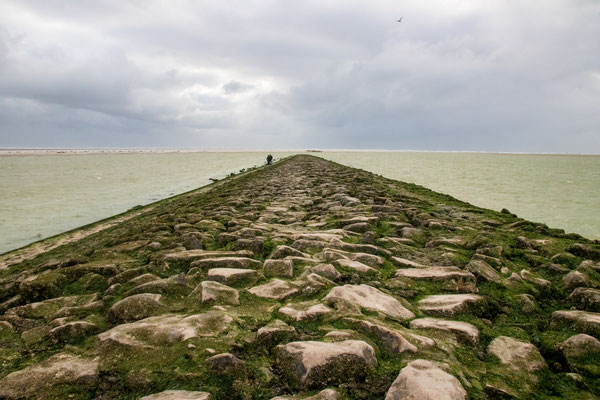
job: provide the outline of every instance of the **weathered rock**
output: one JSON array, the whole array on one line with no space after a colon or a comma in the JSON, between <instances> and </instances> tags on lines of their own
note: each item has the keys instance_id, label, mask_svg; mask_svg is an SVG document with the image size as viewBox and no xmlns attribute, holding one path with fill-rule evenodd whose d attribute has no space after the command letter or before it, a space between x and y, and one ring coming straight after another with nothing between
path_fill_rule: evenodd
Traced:
<instances>
[{"instance_id":1,"label":"weathered rock","mask_svg":"<svg viewBox=\"0 0 600 400\"><path fill-rule=\"evenodd\" d=\"M187 250L168 254L163 257L164 261L171 262L190 262L196 260L208 258L221 257L250 257L253 255L251 251L246 250L234 251L217 251L195 250Z\"/></svg>"},{"instance_id":2,"label":"weathered rock","mask_svg":"<svg viewBox=\"0 0 600 400\"><path fill-rule=\"evenodd\" d=\"M560 348L567 358L572 358L588 356L600 356L600 340L585 334L579 334L572 336L560 344Z\"/></svg>"},{"instance_id":3,"label":"weathered rock","mask_svg":"<svg viewBox=\"0 0 600 400\"><path fill-rule=\"evenodd\" d=\"M363 341L350 340L341 342L318 342L314 341L300 342L294 342L277 346L277 364L282 371L300 387L305 388L323 387L328 385L362 379L371 367L375 366L377 362L374 349Z\"/></svg>"},{"instance_id":4,"label":"weathered rock","mask_svg":"<svg viewBox=\"0 0 600 400\"><path fill-rule=\"evenodd\" d=\"M549 288L552 284L551 282L545 279L539 277L527 270L523 269L520 274L520 275L525 281L533 284L541 288Z\"/></svg>"},{"instance_id":5,"label":"weathered rock","mask_svg":"<svg viewBox=\"0 0 600 400\"><path fill-rule=\"evenodd\" d=\"M56 297L60 296L63 287L66 283L67 279L64 275L54 271L45 271L39 274L29 277L22 281L19 286L19 293L21 296L29 301L37 301Z\"/></svg>"},{"instance_id":6,"label":"weathered rock","mask_svg":"<svg viewBox=\"0 0 600 400\"><path fill-rule=\"evenodd\" d=\"M245 366L245 362L236 357L230 353L221 353L208 358L206 362L210 370L215 373L222 375L227 374L238 373L244 370Z\"/></svg>"},{"instance_id":7,"label":"weathered rock","mask_svg":"<svg viewBox=\"0 0 600 400\"><path fill-rule=\"evenodd\" d=\"M86 321L72 321L56 327L50 330L49 336L52 340L65 343L72 343L76 342L82 338L98 333L101 329L94 324Z\"/></svg>"},{"instance_id":8,"label":"weathered rock","mask_svg":"<svg viewBox=\"0 0 600 400\"><path fill-rule=\"evenodd\" d=\"M342 304L348 304L352 307L357 307L382 313L396 319L403 320L414 318L414 314L403 306L398 300L393 297L382 292L371 286L362 284L364 285L350 285L338 286L332 289L324 299L324 301L332 303L339 307Z\"/></svg>"},{"instance_id":9,"label":"weathered rock","mask_svg":"<svg viewBox=\"0 0 600 400\"><path fill-rule=\"evenodd\" d=\"M417 268L399 269L395 272L397 277L406 277L412 279L420 280L422 279L440 283L443 288L449 290L472 292L476 291L476 279L474 275L455 267L426 267L424 268Z\"/></svg>"},{"instance_id":10,"label":"weathered rock","mask_svg":"<svg viewBox=\"0 0 600 400\"><path fill-rule=\"evenodd\" d=\"M243 286L252 284L258 280L258 276L255 270L246 269L224 268L216 268L208 270L207 280L215 281L230 286Z\"/></svg>"},{"instance_id":11,"label":"weathered rock","mask_svg":"<svg viewBox=\"0 0 600 400\"><path fill-rule=\"evenodd\" d=\"M552 313L552 325L568 325L577 331L582 333L586 333L594 336L600 339L600 313L596 313L580 311L556 311Z\"/></svg>"},{"instance_id":12,"label":"weathered rock","mask_svg":"<svg viewBox=\"0 0 600 400\"><path fill-rule=\"evenodd\" d=\"M290 326L284 322L280 320L275 320L267 325L258 329L256 339L258 343L273 345L278 343L282 341L288 340L294 337L296 333L295 328Z\"/></svg>"},{"instance_id":13,"label":"weathered rock","mask_svg":"<svg viewBox=\"0 0 600 400\"><path fill-rule=\"evenodd\" d=\"M244 257L218 257L216 258L208 258L195 261L191 263L191 267L208 268L225 268L246 269L248 268L253 269L257 269L261 267L261 262L250 258Z\"/></svg>"},{"instance_id":14,"label":"weathered rock","mask_svg":"<svg viewBox=\"0 0 600 400\"><path fill-rule=\"evenodd\" d=\"M127 283L137 286L150 282L159 280L161 279L157 276L151 273L146 273L141 275L140 275L133 278L128 281Z\"/></svg>"},{"instance_id":15,"label":"weathered rock","mask_svg":"<svg viewBox=\"0 0 600 400\"><path fill-rule=\"evenodd\" d=\"M12 308L6 311L8 315L12 314L27 318L51 320L58 317L59 313L63 316L65 314L84 313L88 310L96 310L98 294L91 294L89 295L84 295L56 298Z\"/></svg>"},{"instance_id":16,"label":"weathered rock","mask_svg":"<svg viewBox=\"0 0 600 400\"><path fill-rule=\"evenodd\" d=\"M404 258L396 257L392 257L390 258L392 262L392 263L399 267L404 268L424 268L427 267L423 265L414 261L409 260Z\"/></svg>"},{"instance_id":17,"label":"weathered rock","mask_svg":"<svg viewBox=\"0 0 600 400\"><path fill-rule=\"evenodd\" d=\"M108 312L108 318L114 322L118 323L131 322L145 318L157 313L161 310L163 306L160 294L143 293L124 298L113 305Z\"/></svg>"},{"instance_id":18,"label":"weathered rock","mask_svg":"<svg viewBox=\"0 0 600 400\"><path fill-rule=\"evenodd\" d=\"M81 387L93 387L98 378L98 361L95 359L88 359L66 354L57 354L40 363L9 374L0 380L0 398L7 399L36 398L46 398L43 394L45 390L50 388L55 385L65 384L68 385L77 385Z\"/></svg>"},{"instance_id":19,"label":"weathered rock","mask_svg":"<svg viewBox=\"0 0 600 400\"><path fill-rule=\"evenodd\" d=\"M184 272L164 279L161 279L145 283L134 288L127 292L126 295L128 296L141 293L158 293L167 295L182 296L186 296L193 290L187 285Z\"/></svg>"},{"instance_id":20,"label":"weathered rock","mask_svg":"<svg viewBox=\"0 0 600 400\"><path fill-rule=\"evenodd\" d=\"M499 282L501 279L500 275L486 262L481 260L471 260L468 265L464 268L479 278L483 279L487 281L495 282Z\"/></svg>"},{"instance_id":21,"label":"weathered rock","mask_svg":"<svg viewBox=\"0 0 600 400\"><path fill-rule=\"evenodd\" d=\"M569 301L570 300L578 306L576 307L589 311L600 311L600 290L598 289L578 287L572 293L569 297Z\"/></svg>"},{"instance_id":22,"label":"weathered rock","mask_svg":"<svg viewBox=\"0 0 600 400\"><path fill-rule=\"evenodd\" d=\"M368 321L351 318L344 319L359 330L376 337L378 343L386 350L394 354L411 353L416 353L419 349L408 341L407 341L401 333L385 326Z\"/></svg>"},{"instance_id":23,"label":"weathered rock","mask_svg":"<svg viewBox=\"0 0 600 400\"><path fill-rule=\"evenodd\" d=\"M514 338L504 336L500 336L493 340L488 347L488 354L499 359L501 366L496 369L488 370L485 380L486 384L485 390L492 396L500 396L521 398L531 394L537 386L539 381L535 373L546 368L546 364L544 359L534 345Z\"/></svg>"},{"instance_id":24,"label":"weathered rock","mask_svg":"<svg viewBox=\"0 0 600 400\"><path fill-rule=\"evenodd\" d=\"M340 259L333 262L339 266L339 267L351 269L355 271L359 272L363 274L378 274L378 271L360 262L346 259Z\"/></svg>"},{"instance_id":25,"label":"weathered rock","mask_svg":"<svg viewBox=\"0 0 600 400\"><path fill-rule=\"evenodd\" d=\"M285 281L278 279L273 279L265 284L248 289L248 292L258 297L281 300L286 298L297 293L298 289L294 287L289 283Z\"/></svg>"},{"instance_id":26,"label":"weathered rock","mask_svg":"<svg viewBox=\"0 0 600 400\"><path fill-rule=\"evenodd\" d=\"M152 348L179 341L184 341L197 337L214 337L226 331L233 320L230 316L214 312L205 313L187 316L186 315L168 314L151 317L135 322L116 326L110 330L97 335L102 349L106 350L114 346L122 346L139 349Z\"/></svg>"},{"instance_id":27,"label":"weathered rock","mask_svg":"<svg viewBox=\"0 0 600 400\"><path fill-rule=\"evenodd\" d=\"M571 271L561 279L564 286L567 290L572 290L578 287L589 287L594 286L592 282L587 276L582 273L578 271Z\"/></svg>"},{"instance_id":28,"label":"weathered rock","mask_svg":"<svg viewBox=\"0 0 600 400\"><path fill-rule=\"evenodd\" d=\"M263 264L264 275L268 277L278 277L289 278L293 277L294 269L294 264L291 260L273 259L267 259Z\"/></svg>"},{"instance_id":29,"label":"weathered rock","mask_svg":"<svg viewBox=\"0 0 600 400\"><path fill-rule=\"evenodd\" d=\"M532 372L540 370L546 367L545 361L535 346L529 343L511 337L501 336L494 339L489 345L487 350L489 354L497 357L502 364L513 370L520 372Z\"/></svg>"},{"instance_id":30,"label":"weathered rock","mask_svg":"<svg viewBox=\"0 0 600 400\"><path fill-rule=\"evenodd\" d=\"M467 399L467 394L457 378L445 371L449 368L443 364L420 359L411 362L399 372L400 373L388 391L385 398L387 400L462 400Z\"/></svg>"},{"instance_id":31,"label":"weathered rock","mask_svg":"<svg viewBox=\"0 0 600 400\"><path fill-rule=\"evenodd\" d=\"M410 329L430 329L444 331L453 333L462 342L474 346L478 345L479 339L479 332L477 328L469 323L457 321L453 321L431 318L421 318L410 321Z\"/></svg>"},{"instance_id":32,"label":"weathered rock","mask_svg":"<svg viewBox=\"0 0 600 400\"><path fill-rule=\"evenodd\" d=\"M487 304L484 298L481 296L473 294L449 294L447 295L434 295L428 296L419 301L418 305L419 309L429 314L439 316L453 316L460 313L468 313L481 314L486 308Z\"/></svg>"},{"instance_id":33,"label":"weathered rock","mask_svg":"<svg viewBox=\"0 0 600 400\"><path fill-rule=\"evenodd\" d=\"M329 264L318 264L312 268L312 272L324 277L333 281L340 279L342 275L337 271L333 265Z\"/></svg>"},{"instance_id":34,"label":"weathered rock","mask_svg":"<svg viewBox=\"0 0 600 400\"><path fill-rule=\"evenodd\" d=\"M195 391L175 390L169 390L153 394L141 398L138 400L210 400L211 398L210 393L204 392Z\"/></svg>"},{"instance_id":35,"label":"weathered rock","mask_svg":"<svg viewBox=\"0 0 600 400\"><path fill-rule=\"evenodd\" d=\"M239 292L235 289L229 287L215 281L204 281L199 284L189 296L190 297L200 297L203 303L212 303L234 305L239 305Z\"/></svg>"},{"instance_id":36,"label":"weathered rock","mask_svg":"<svg viewBox=\"0 0 600 400\"><path fill-rule=\"evenodd\" d=\"M284 258L288 256L293 256L297 257L310 258L310 255L302 252L291 247L283 245L279 245L281 246L277 246L273 253L270 256L271 259L280 259Z\"/></svg>"},{"instance_id":37,"label":"weathered rock","mask_svg":"<svg viewBox=\"0 0 600 400\"><path fill-rule=\"evenodd\" d=\"M300 303L289 303L285 306L279 309L279 313L283 314L283 315L296 321L300 321L310 319L314 319L319 317L333 312L333 310L329 308L322 304L313 302L302 302Z\"/></svg>"}]
</instances>

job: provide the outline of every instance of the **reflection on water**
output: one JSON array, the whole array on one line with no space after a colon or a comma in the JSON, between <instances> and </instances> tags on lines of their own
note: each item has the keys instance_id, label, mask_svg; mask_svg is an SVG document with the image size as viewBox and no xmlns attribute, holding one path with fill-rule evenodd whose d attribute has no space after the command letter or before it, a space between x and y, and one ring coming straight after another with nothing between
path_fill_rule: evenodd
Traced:
<instances>
[{"instance_id":1,"label":"reflection on water","mask_svg":"<svg viewBox=\"0 0 600 400\"><path fill-rule=\"evenodd\" d=\"M138 204L145 204L210 183L210 178L221 178L231 172L265 163L266 153L252 152L200 153L114 154L0 157L0 252L7 251L37 240L122 212ZM522 217L594 238L600 238L600 156L514 155L463 153L363 152L323 152L316 155L347 165L368 170L390 178L416 183L483 207L498 209L506 208ZM293 154L273 152L275 158Z\"/></svg>"}]
</instances>

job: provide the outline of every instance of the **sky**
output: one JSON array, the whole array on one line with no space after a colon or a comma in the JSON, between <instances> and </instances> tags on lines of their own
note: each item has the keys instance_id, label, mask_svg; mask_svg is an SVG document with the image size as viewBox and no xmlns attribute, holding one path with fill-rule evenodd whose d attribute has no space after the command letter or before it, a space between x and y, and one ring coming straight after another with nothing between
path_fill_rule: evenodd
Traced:
<instances>
[{"instance_id":1,"label":"sky","mask_svg":"<svg viewBox=\"0 0 600 400\"><path fill-rule=\"evenodd\" d=\"M0 5L0 147L137 148L249 149L353 149L600 153L600 0L418 0L396 1L372 0L234 0L230 1L78 0L1 0Z\"/></svg>"}]
</instances>

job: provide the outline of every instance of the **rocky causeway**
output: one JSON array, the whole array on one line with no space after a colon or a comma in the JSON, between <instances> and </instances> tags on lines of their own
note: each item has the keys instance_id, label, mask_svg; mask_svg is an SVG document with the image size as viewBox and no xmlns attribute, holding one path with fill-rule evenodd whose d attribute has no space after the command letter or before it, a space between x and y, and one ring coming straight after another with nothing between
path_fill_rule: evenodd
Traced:
<instances>
[{"instance_id":1,"label":"rocky causeway","mask_svg":"<svg viewBox=\"0 0 600 400\"><path fill-rule=\"evenodd\" d=\"M595 399L600 397L600 242L522 219L506 210L500 212L479 208L416 185L400 182L307 155L298 155L224 179L207 187L155 203L121 219L27 259L15 257L0 270L0 399L279 399L329 399L444 400L481 399Z\"/></svg>"}]
</instances>

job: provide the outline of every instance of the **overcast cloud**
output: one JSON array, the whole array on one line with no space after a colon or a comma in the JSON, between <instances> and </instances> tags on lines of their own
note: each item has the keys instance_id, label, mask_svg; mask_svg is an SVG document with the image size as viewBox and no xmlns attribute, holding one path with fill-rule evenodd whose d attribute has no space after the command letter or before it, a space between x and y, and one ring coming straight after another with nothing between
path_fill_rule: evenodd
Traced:
<instances>
[{"instance_id":1,"label":"overcast cloud","mask_svg":"<svg viewBox=\"0 0 600 400\"><path fill-rule=\"evenodd\" d=\"M600 153L600 0L434 0L395 1L307 0L303 1L249 0L232 1L68 0L3 0L0 4L0 147L158 147L181 148L341 148ZM394 21L404 15L402 24Z\"/></svg>"}]
</instances>

